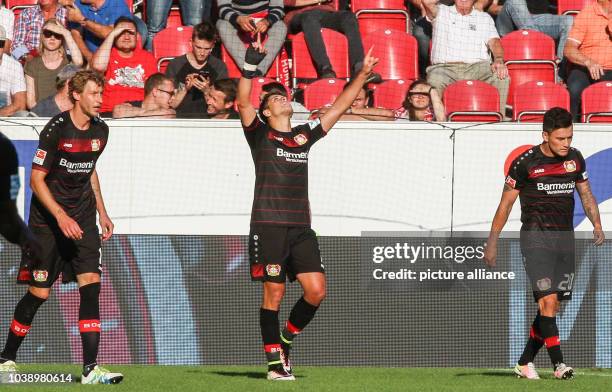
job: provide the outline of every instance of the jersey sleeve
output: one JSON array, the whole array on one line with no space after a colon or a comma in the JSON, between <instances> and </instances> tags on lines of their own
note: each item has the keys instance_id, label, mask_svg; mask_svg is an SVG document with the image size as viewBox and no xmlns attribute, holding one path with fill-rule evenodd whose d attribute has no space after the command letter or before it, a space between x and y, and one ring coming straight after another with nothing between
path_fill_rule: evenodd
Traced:
<instances>
[{"instance_id":1,"label":"jersey sleeve","mask_svg":"<svg viewBox=\"0 0 612 392\"><path fill-rule=\"evenodd\" d=\"M243 125L243 129L245 137L251 149L255 149L255 144L257 132L261 130L266 125L258 118L260 117L256 116L255 117L251 124L247 126Z\"/></svg>"},{"instance_id":2,"label":"jersey sleeve","mask_svg":"<svg viewBox=\"0 0 612 392\"><path fill-rule=\"evenodd\" d=\"M306 133L308 136L308 147L311 147L315 143L326 135L326 133L323 129L320 119L317 118L306 123L301 126L301 131Z\"/></svg>"},{"instance_id":3,"label":"jersey sleeve","mask_svg":"<svg viewBox=\"0 0 612 392\"><path fill-rule=\"evenodd\" d=\"M520 158L517 158L511 165L505 180L505 184L506 184L514 189L520 190L525 186L527 181L528 175L527 169L524 164L519 161Z\"/></svg>"},{"instance_id":4,"label":"jersey sleeve","mask_svg":"<svg viewBox=\"0 0 612 392\"><path fill-rule=\"evenodd\" d=\"M18 174L18 160L16 150L10 141L0 136L0 202L11 200L16 200L20 185L20 180Z\"/></svg>"},{"instance_id":5,"label":"jersey sleeve","mask_svg":"<svg viewBox=\"0 0 612 392\"><path fill-rule=\"evenodd\" d=\"M45 172L49 172L54 161L57 151L59 140L59 130L55 126L55 119L52 119L43 130L40 135L38 147L33 158L32 169L35 170L40 170Z\"/></svg>"},{"instance_id":6,"label":"jersey sleeve","mask_svg":"<svg viewBox=\"0 0 612 392\"><path fill-rule=\"evenodd\" d=\"M588 180L588 174L586 168L586 163L580 151L576 150L577 155L577 159L579 167L577 174L577 177L576 182L580 183L585 181Z\"/></svg>"}]
</instances>

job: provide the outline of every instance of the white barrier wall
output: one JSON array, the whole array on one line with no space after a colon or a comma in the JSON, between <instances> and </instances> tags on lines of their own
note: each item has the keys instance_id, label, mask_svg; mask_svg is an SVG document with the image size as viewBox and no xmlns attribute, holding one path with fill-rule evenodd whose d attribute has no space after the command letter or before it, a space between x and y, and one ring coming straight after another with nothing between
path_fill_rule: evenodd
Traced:
<instances>
[{"instance_id":1,"label":"white barrier wall","mask_svg":"<svg viewBox=\"0 0 612 392\"><path fill-rule=\"evenodd\" d=\"M310 154L310 194L314 228L320 235L353 236L365 231L386 230L448 230L452 227L457 230L487 230L500 197L503 183L503 163L508 153L519 145L540 143L540 124L421 124L405 122L345 122L338 124L330 134L315 145ZM103 193L117 232L127 234L248 234L255 169L238 121L138 120L110 120L110 143L98 163ZM612 161L612 126L578 124L575 128L574 145L580 149L587 160L596 154L599 165ZM0 130L17 143L20 151L20 166L28 166L38 137L34 129L41 130L46 121L39 119L11 119L12 123L0 122ZM604 200L612 197L612 168L599 168L591 183L599 184ZM612 227L612 201L599 200L605 229ZM513 212L507 230L517 230L520 226L518 204ZM22 196L22 208L26 208L29 191ZM583 221L577 229L589 230L590 225ZM24 170L24 184L28 181L28 171Z\"/></svg>"}]
</instances>

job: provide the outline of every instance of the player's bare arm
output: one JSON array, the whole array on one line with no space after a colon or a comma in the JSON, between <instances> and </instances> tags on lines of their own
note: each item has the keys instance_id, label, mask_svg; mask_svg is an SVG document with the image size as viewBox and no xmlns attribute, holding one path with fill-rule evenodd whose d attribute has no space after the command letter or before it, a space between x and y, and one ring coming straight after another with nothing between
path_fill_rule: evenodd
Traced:
<instances>
[{"instance_id":1,"label":"player's bare arm","mask_svg":"<svg viewBox=\"0 0 612 392\"><path fill-rule=\"evenodd\" d=\"M363 66L355 78L351 81L349 86L341 93L332 105L320 118L321 124L324 131L327 132L331 129L340 118L349 109L378 62L378 58L374 58L372 55L373 48L370 48L364 59Z\"/></svg>"},{"instance_id":2,"label":"player's bare arm","mask_svg":"<svg viewBox=\"0 0 612 392\"><path fill-rule=\"evenodd\" d=\"M61 231L66 237L74 240L78 240L82 239L83 231L77 222L70 217L56 201L45 182L46 172L39 170L32 170L30 185L32 190L38 199L55 218Z\"/></svg>"},{"instance_id":3,"label":"player's bare arm","mask_svg":"<svg viewBox=\"0 0 612 392\"><path fill-rule=\"evenodd\" d=\"M493 220L489 236L487 242L484 255L485 263L491 267L496 266L497 248L497 240L507 221L513 206L520 192L507 184L504 184L504 186L501 199L495 214Z\"/></svg>"},{"instance_id":4,"label":"player's bare arm","mask_svg":"<svg viewBox=\"0 0 612 392\"><path fill-rule=\"evenodd\" d=\"M599 245L603 244L605 237L601 223L600 214L597 202L591 190L590 184L588 180L584 181L576 184L576 186L586 215L593 225L594 243L595 245Z\"/></svg>"},{"instance_id":5,"label":"player's bare arm","mask_svg":"<svg viewBox=\"0 0 612 392\"><path fill-rule=\"evenodd\" d=\"M260 34L258 34L257 41L251 44L247 50L243 72L243 74L238 83L237 100L237 105L242 124L245 126L251 125L257 115L257 113L251 102L250 98L252 87L252 78L257 69L257 65L265 58L266 51L261 42Z\"/></svg>"},{"instance_id":6,"label":"player's bare arm","mask_svg":"<svg viewBox=\"0 0 612 392\"><path fill-rule=\"evenodd\" d=\"M100 225L102 229L102 240L105 241L111 238L114 229L114 225L111 220L107 213L102 195L98 174L94 168L90 181L95 196L96 202L96 208L99 215L99 219Z\"/></svg>"}]
</instances>

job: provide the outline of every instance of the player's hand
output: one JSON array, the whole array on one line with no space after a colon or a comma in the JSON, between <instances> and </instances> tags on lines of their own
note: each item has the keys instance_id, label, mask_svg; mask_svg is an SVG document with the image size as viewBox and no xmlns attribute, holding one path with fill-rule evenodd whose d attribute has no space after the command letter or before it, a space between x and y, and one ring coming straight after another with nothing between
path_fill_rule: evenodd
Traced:
<instances>
[{"instance_id":1,"label":"player's hand","mask_svg":"<svg viewBox=\"0 0 612 392\"><path fill-rule=\"evenodd\" d=\"M585 64L589 71L590 75L593 80L599 80L604 74L604 70L602 66L590 60L586 60Z\"/></svg>"},{"instance_id":2,"label":"player's hand","mask_svg":"<svg viewBox=\"0 0 612 392\"><path fill-rule=\"evenodd\" d=\"M505 64L502 60L496 60L492 63L491 68L493 73L501 80L506 79L508 76L508 70Z\"/></svg>"},{"instance_id":3,"label":"player's hand","mask_svg":"<svg viewBox=\"0 0 612 392\"><path fill-rule=\"evenodd\" d=\"M101 237L103 241L106 241L111 238L114 229L114 225L111 220L107 214L101 214L99 220L100 225L102 229L102 233Z\"/></svg>"},{"instance_id":4,"label":"player's hand","mask_svg":"<svg viewBox=\"0 0 612 392\"><path fill-rule=\"evenodd\" d=\"M254 21L250 16L242 15L243 16L238 16L236 21L239 26L243 31L251 33L256 32L256 26Z\"/></svg>"},{"instance_id":5,"label":"player's hand","mask_svg":"<svg viewBox=\"0 0 612 392\"><path fill-rule=\"evenodd\" d=\"M497 247L495 242L489 241L489 242L485 244L484 257L484 261L486 265L492 268L496 266L497 251Z\"/></svg>"},{"instance_id":6,"label":"player's hand","mask_svg":"<svg viewBox=\"0 0 612 392\"><path fill-rule=\"evenodd\" d=\"M270 26L270 22L266 19L264 18L255 24L255 32L258 33L264 33L268 30Z\"/></svg>"},{"instance_id":7,"label":"player's hand","mask_svg":"<svg viewBox=\"0 0 612 392\"><path fill-rule=\"evenodd\" d=\"M600 228L593 230L594 240L594 245L599 246L603 244L605 240L605 235L602 229Z\"/></svg>"},{"instance_id":8,"label":"player's hand","mask_svg":"<svg viewBox=\"0 0 612 392\"><path fill-rule=\"evenodd\" d=\"M363 66L361 70L359 72L365 76L367 78L372 72L377 63L378 63L379 59L372 56L373 46L368 50L368 51L363 61Z\"/></svg>"},{"instance_id":9,"label":"player's hand","mask_svg":"<svg viewBox=\"0 0 612 392\"><path fill-rule=\"evenodd\" d=\"M62 232L67 238L75 240L81 240L82 238L83 232L77 222L70 217L66 213L62 213L56 218L59 227Z\"/></svg>"},{"instance_id":10,"label":"player's hand","mask_svg":"<svg viewBox=\"0 0 612 392\"><path fill-rule=\"evenodd\" d=\"M37 262L42 259L42 247L40 243L37 239L29 229L22 230L22 237L20 241L23 256L25 256L30 260Z\"/></svg>"}]
</instances>

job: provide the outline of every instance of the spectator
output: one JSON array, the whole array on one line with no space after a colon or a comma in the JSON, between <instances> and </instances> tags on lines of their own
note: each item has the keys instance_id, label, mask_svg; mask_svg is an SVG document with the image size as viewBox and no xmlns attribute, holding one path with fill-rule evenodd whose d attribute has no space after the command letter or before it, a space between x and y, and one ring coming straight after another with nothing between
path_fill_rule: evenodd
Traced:
<instances>
[{"instance_id":1,"label":"spectator","mask_svg":"<svg viewBox=\"0 0 612 392\"><path fill-rule=\"evenodd\" d=\"M144 83L149 76L157 72L156 61L152 54L143 49L137 47L136 28L135 23L132 19L125 17L120 17L115 23L114 29L108 35L92 59L92 69L104 74L106 83L103 93L103 101L100 112L107 116L112 111L115 105L129 101L144 100Z\"/></svg>"},{"instance_id":2,"label":"spectator","mask_svg":"<svg viewBox=\"0 0 612 392\"><path fill-rule=\"evenodd\" d=\"M69 31L54 19L48 19L43 26L40 42L39 55L26 63L25 68L25 75L27 91L27 105L28 109L33 108L37 102L56 93L55 84L57 75L62 68L70 62L66 49L71 55L71 60L78 68L84 63L80 52Z\"/></svg>"},{"instance_id":3,"label":"spectator","mask_svg":"<svg viewBox=\"0 0 612 392\"><path fill-rule=\"evenodd\" d=\"M268 38L264 46L267 54L263 61L257 66L257 76L262 76L266 74L284 43L287 30L285 25L282 21L284 14L283 0L218 0L219 18L216 25L224 45L235 61L239 69L243 69L246 50L243 39L251 43L256 35L260 39L262 34L266 34Z\"/></svg>"},{"instance_id":4,"label":"spectator","mask_svg":"<svg viewBox=\"0 0 612 392\"><path fill-rule=\"evenodd\" d=\"M41 30L43 25L46 20L54 18L61 24L65 26L67 11L65 8L58 4L58 0L39 0L37 5L23 10L19 15L15 23L14 40L13 44L12 55L15 59L24 61L33 58L37 53L40 43Z\"/></svg>"},{"instance_id":5,"label":"spectator","mask_svg":"<svg viewBox=\"0 0 612 392\"><path fill-rule=\"evenodd\" d=\"M434 121L441 122L446 121L446 117L444 105L437 91L424 80L417 80L411 83L401 108L393 111L393 116L397 119L407 119L411 121Z\"/></svg>"},{"instance_id":6,"label":"spectator","mask_svg":"<svg viewBox=\"0 0 612 392\"><path fill-rule=\"evenodd\" d=\"M10 10L5 7L4 1L2 1L0 5L0 25L4 28L6 33L5 48L5 53L10 53L10 49L14 38L14 28L15 20L14 13Z\"/></svg>"},{"instance_id":7,"label":"spectator","mask_svg":"<svg viewBox=\"0 0 612 392\"><path fill-rule=\"evenodd\" d=\"M382 108L372 108L368 106L370 93L366 85L363 86L349 109L341 116L340 120L345 121L356 121L369 120L376 121L393 120L393 111ZM317 118L326 113L328 109L332 105L328 105L318 110L314 111L312 117ZM349 85L348 83L344 87L345 90Z\"/></svg>"},{"instance_id":8,"label":"spectator","mask_svg":"<svg viewBox=\"0 0 612 392\"><path fill-rule=\"evenodd\" d=\"M112 118L138 117L155 116L166 118L175 118L175 111L171 106L171 102L175 94L175 85L172 79L160 73L155 73L146 80L144 89L145 95L143 100L131 101L114 106Z\"/></svg>"},{"instance_id":9,"label":"spectator","mask_svg":"<svg viewBox=\"0 0 612 392\"><path fill-rule=\"evenodd\" d=\"M608 81L612 80L612 17L612 0L598 0L589 4L577 15L567 41L564 53L568 60L572 63L567 82L571 100L571 112L576 117L580 112L582 91L591 84L604 80Z\"/></svg>"},{"instance_id":10,"label":"spectator","mask_svg":"<svg viewBox=\"0 0 612 392\"><path fill-rule=\"evenodd\" d=\"M289 100L291 97L287 92L286 88L279 82L271 82L262 86L262 90L259 97L260 103L267 94L273 93L286 96ZM307 108L300 103L296 101L291 100L290 102L293 112L292 119L298 121L304 121L309 120L310 114Z\"/></svg>"},{"instance_id":11,"label":"spectator","mask_svg":"<svg viewBox=\"0 0 612 392\"><path fill-rule=\"evenodd\" d=\"M321 32L321 28L328 28L346 35L348 46L350 70L351 75L356 75L363 66L364 50L359 29L355 15L350 11L336 11L329 0L284 0L284 4L288 11L284 19L290 34L304 33L305 41L314 64L319 78L336 78L336 74L332 67ZM382 80L379 74L373 73L367 82L380 83Z\"/></svg>"},{"instance_id":12,"label":"spectator","mask_svg":"<svg viewBox=\"0 0 612 392\"><path fill-rule=\"evenodd\" d=\"M68 84L71 79L80 69L80 68L73 64L66 64L57 75L55 82L56 93L39 102L32 108L31 113L39 117L53 117L58 114L73 108L74 104L70 98Z\"/></svg>"},{"instance_id":13,"label":"spectator","mask_svg":"<svg viewBox=\"0 0 612 392\"><path fill-rule=\"evenodd\" d=\"M496 87L500 94L500 109L504 115L509 85L508 71L504 63L503 49L493 21L490 15L474 8L474 0L456 0L454 6L448 6L440 4L435 0L423 0L423 4L427 14L433 25L433 42L431 54L431 61L432 65L427 68L427 82L436 89L441 97L446 86L456 81L468 79L484 81ZM491 64L489 49L492 53L494 60Z\"/></svg>"},{"instance_id":14,"label":"spectator","mask_svg":"<svg viewBox=\"0 0 612 392\"><path fill-rule=\"evenodd\" d=\"M228 77L227 67L222 61L211 55L213 49L218 39L217 32L213 24L205 20L194 27L191 40L192 51L171 61L165 75L173 79L179 90L173 102L177 112L177 117L184 118L201 118L206 117L206 101L204 97L205 90L216 80Z\"/></svg>"},{"instance_id":15,"label":"spectator","mask_svg":"<svg viewBox=\"0 0 612 392\"><path fill-rule=\"evenodd\" d=\"M23 115L22 111L26 110L26 86L22 67L20 63L4 53L5 42L7 37L4 28L0 25L0 117L6 117L14 115Z\"/></svg>"},{"instance_id":16,"label":"spectator","mask_svg":"<svg viewBox=\"0 0 612 392\"><path fill-rule=\"evenodd\" d=\"M550 4L549 0L494 0L488 10L490 14L497 15L496 22L496 26L499 33L502 37L511 32L517 29L527 29L536 30L548 35L555 40L558 40L557 57L561 60L563 56L564 47L573 22L573 17L568 15L554 15L550 14Z\"/></svg>"},{"instance_id":17,"label":"spectator","mask_svg":"<svg viewBox=\"0 0 612 392\"><path fill-rule=\"evenodd\" d=\"M236 83L230 79L220 79L215 81L207 92L206 97L208 119L238 119L240 118L238 114L234 109L237 90Z\"/></svg>"},{"instance_id":18,"label":"spectator","mask_svg":"<svg viewBox=\"0 0 612 392\"><path fill-rule=\"evenodd\" d=\"M168 17L172 4L172 0L157 0L147 4L147 25L148 35L146 45L147 50L152 50L153 39L155 35L166 27ZM210 20L212 0L179 0L181 18L184 26L195 26L204 21Z\"/></svg>"},{"instance_id":19,"label":"spectator","mask_svg":"<svg viewBox=\"0 0 612 392\"><path fill-rule=\"evenodd\" d=\"M93 54L100 46L104 40L111 32L116 21L121 17L126 17L133 20L141 37L142 41L146 40L147 34L146 24L141 20L133 15L127 6L125 0L60 0L61 4L69 10L67 16L73 36L85 58L90 62Z\"/></svg>"}]
</instances>

